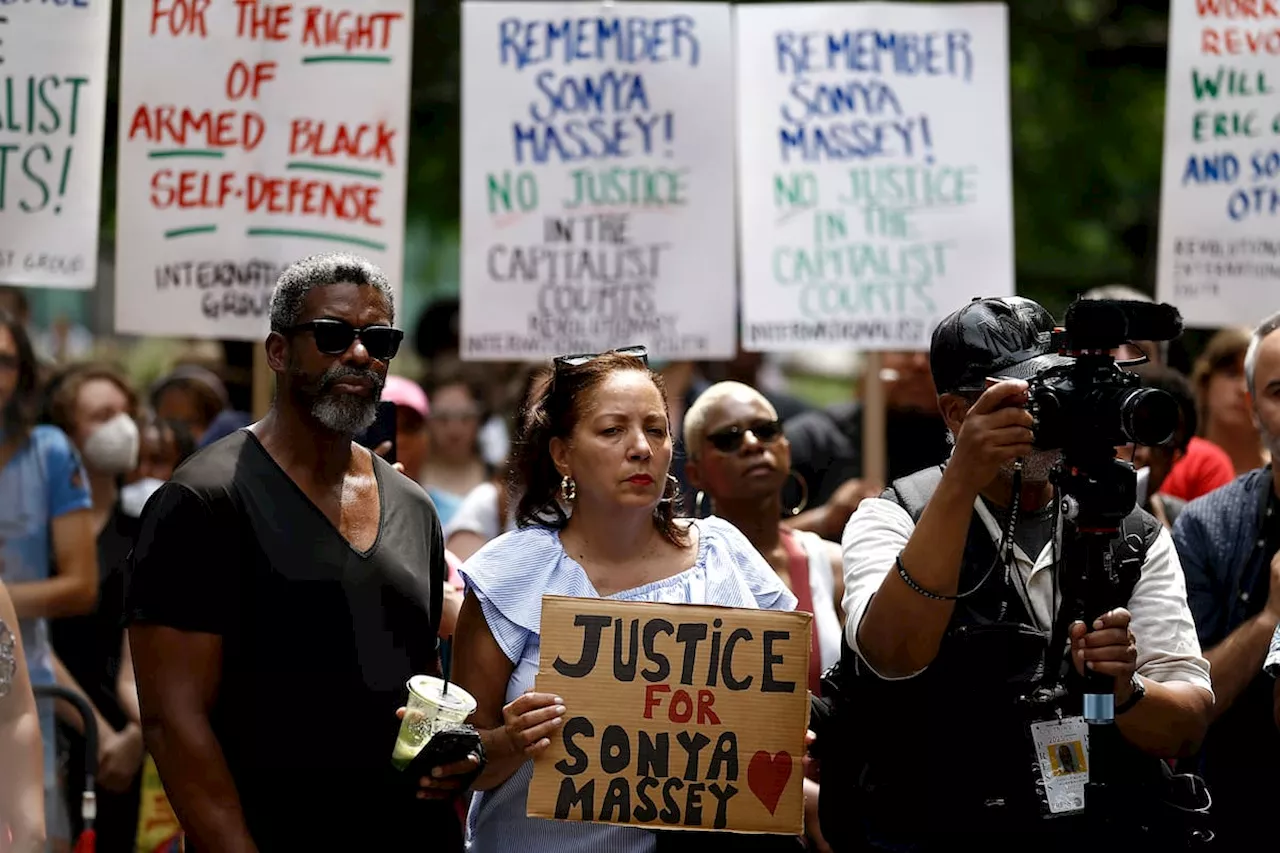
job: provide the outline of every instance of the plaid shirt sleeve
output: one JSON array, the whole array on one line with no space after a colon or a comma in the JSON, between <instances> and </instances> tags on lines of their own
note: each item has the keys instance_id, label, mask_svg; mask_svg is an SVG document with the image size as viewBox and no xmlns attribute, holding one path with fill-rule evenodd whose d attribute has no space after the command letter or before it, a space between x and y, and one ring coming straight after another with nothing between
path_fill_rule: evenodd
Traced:
<instances>
[{"instance_id":1,"label":"plaid shirt sleeve","mask_svg":"<svg viewBox=\"0 0 1280 853\"><path fill-rule=\"evenodd\" d=\"M1280 677L1280 626L1277 626L1277 630L1273 636L1270 645L1268 654L1264 662L1264 671L1274 677Z\"/></svg>"}]
</instances>

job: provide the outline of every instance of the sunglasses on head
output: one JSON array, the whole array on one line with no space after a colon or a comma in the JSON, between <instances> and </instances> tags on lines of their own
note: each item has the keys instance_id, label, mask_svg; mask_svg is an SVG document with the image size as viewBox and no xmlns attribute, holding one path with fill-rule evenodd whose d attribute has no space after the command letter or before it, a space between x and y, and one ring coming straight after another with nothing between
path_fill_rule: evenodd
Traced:
<instances>
[{"instance_id":1,"label":"sunglasses on head","mask_svg":"<svg viewBox=\"0 0 1280 853\"><path fill-rule=\"evenodd\" d=\"M782 427L778 420L756 424L745 428L736 425L706 436L706 440L717 450L724 453L735 453L742 447L748 433L754 436L756 440L762 444L771 444L781 437L783 432Z\"/></svg>"},{"instance_id":2,"label":"sunglasses on head","mask_svg":"<svg viewBox=\"0 0 1280 853\"><path fill-rule=\"evenodd\" d=\"M566 367L576 367L607 354L614 354L632 357L641 360L647 368L649 364L647 348L643 346L631 346L600 353L585 353L555 357L553 363L556 370Z\"/></svg>"},{"instance_id":3,"label":"sunglasses on head","mask_svg":"<svg viewBox=\"0 0 1280 853\"><path fill-rule=\"evenodd\" d=\"M357 328L346 321L326 318L298 324L283 331L293 333L310 331L313 335L316 348L322 353L329 355L340 355L350 347L356 338L360 340L371 357L380 361L388 361L396 355L404 335L404 331L385 325L373 325Z\"/></svg>"}]
</instances>

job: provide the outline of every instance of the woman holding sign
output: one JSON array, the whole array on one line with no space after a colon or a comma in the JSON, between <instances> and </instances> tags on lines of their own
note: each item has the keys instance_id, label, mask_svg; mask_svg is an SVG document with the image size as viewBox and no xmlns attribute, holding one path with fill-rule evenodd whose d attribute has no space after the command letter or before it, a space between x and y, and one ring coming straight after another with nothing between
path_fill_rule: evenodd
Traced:
<instances>
[{"instance_id":1,"label":"woman holding sign","mask_svg":"<svg viewBox=\"0 0 1280 853\"><path fill-rule=\"evenodd\" d=\"M533 756L547 749L567 717L560 697L531 692L539 666L541 610L543 594L622 601L721 605L739 608L794 610L796 600L738 529L720 519L684 520L674 518L675 479L668 475L674 448L661 378L649 370L646 350L640 348L557 358L550 381L529 401L512 459L519 528L486 544L462 568L468 589L455 636L454 676L479 703L472 721L481 731L488 763L473 786L477 791L470 813L468 831L472 853L551 851L558 853L648 853L659 849L660 834L637 827L526 818ZM783 837L782 843L796 849L798 840ZM778 837L763 836L765 843L778 844Z\"/></svg>"}]
</instances>

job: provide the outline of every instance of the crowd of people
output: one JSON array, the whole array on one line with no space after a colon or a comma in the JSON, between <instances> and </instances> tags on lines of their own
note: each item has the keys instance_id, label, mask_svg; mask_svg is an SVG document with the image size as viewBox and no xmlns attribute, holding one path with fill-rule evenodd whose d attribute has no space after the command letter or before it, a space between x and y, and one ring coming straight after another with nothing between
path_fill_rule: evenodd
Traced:
<instances>
[{"instance_id":1,"label":"crowd of people","mask_svg":"<svg viewBox=\"0 0 1280 853\"><path fill-rule=\"evenodd\" d=\"M1111 557L1136 569L1119 607L1090 615L1071 611L1061 563L1065 521L1052 475L1061 453L1037 446L1026 378L1051 361L1049 312L1025 298L977 299L940 323L929 353L884 353L888 483L864 478L861 402L816 408L764 382L751 355L723 365L659 362L639 346L483 373L442 354L419 381L387 372L403 343L387 276L360 257L333 253L302 260L285 271L272 294L266 356L276 382L272 408L260 421L234 409L216 371L188 363L142 391L110 363L45 364L20 318L0 310L0 795L0 850L70 849L85 772L85 719L41 690L56 684L88 699L97 729L97 850L135 850L141 770L152 759L191 851L371 850L392 844L446 851L665 851L719 843L732 850L1074 849L1096 837L1098 818L1039 770L1034 744L1045 726L1080 726L1083 679L1103 677L1114 696L1113 738L1104 743L1129 806L1107 817L1111 842L1180 846L1193 837L1233 851L1267 836L1280 746L1280 480L1270 460L1280 449L1280 314L1211 339L1188 377L1168 365L1162 343L1135 341L1115 353L1141 381L1177 402L1177 427L1162 445L1116 447L1138 470L1138 495ZM549 748L570 709L562 697L535 692L543 595L812 612L813 626L804 836L733 836L530 818L525 813L534 756ZM389 763L409 677L444 671L475 700L475 751L422 777L407 777ZM396 403L395 442L362 444L380 399ZM1059 737L1053 774L1080 774L1090 758ZM1204 780L1213 806L1179 797L1188 778ZM1110 289L1085 298L1146 298Z\"/></svg>"}]
</instances>

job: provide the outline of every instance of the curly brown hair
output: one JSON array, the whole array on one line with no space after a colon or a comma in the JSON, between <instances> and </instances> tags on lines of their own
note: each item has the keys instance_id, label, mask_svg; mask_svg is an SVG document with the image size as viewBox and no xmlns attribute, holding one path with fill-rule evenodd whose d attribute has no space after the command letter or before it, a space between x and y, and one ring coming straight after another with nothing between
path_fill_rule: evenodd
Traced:
<instances>
[{"instance_id":1,"label":"curly brown hair","mask_svg":"<svg viewBox=\"0 0 1280 853\"><path fill-rule=\"evenodd\" d=\"M518 432L512 449L510 495L517 502L516 519L520 527L543 526L558 530L567 525L568 517L557 498L562 478L554 464L550 449L552 438L567 438L572 432L593 391L613 373L630 370L644 372L660 392L666 410L666 390L661 376L650 370L641 358L609 351L576 365L559 364L543 381L532 383L532 392L517 420ZM668 478L667 487L653 514L655 528L669 543L685 548L689 542L688 532L674 521L679 495L672 479Z\"/></svg>"}]
</instances>

